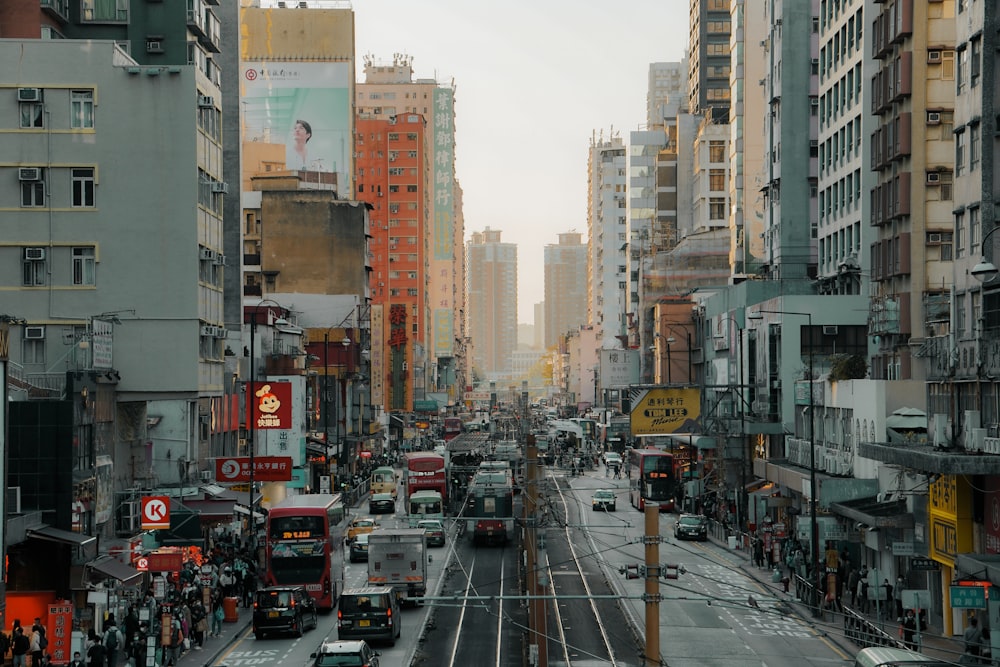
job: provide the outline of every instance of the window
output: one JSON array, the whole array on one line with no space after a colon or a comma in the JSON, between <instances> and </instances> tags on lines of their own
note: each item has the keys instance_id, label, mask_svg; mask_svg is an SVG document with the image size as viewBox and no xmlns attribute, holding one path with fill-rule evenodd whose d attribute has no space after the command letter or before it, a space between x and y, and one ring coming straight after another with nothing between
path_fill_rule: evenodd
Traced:
<instances>
[{"instance_id":1,"label":"window","mask_svg":"<svg viewBox=\"0 0 1000 667\"><path fill-rule=\"evenodd\" d=\"M969 52L967 48L958 49L955 75L956 85L956 94L962 94L965 83L965 79L969 70Z\"/></svg>"},{"instance_id":2,"label":"window","mask_svg":"<svg viewBox=\"0 0 1000 667\"><path fill-rule=\"evenodd\" d=\"M45 183L42 177L37 180L27 180L21 181L21 207L45 207ZM44 178L44 171L42 175Z\"/></svg>"},{"instance_id":3,"label":"window","mask_svg":"<svg viewBox=\"0 0 1000 667\"><path fill-rule=\"evenodd\" d=\"M964 130L955 134L955 159L954 172L956 176L960 176L963 173L966 149L966 134Z\"/></svg>"},{"instance_id":4,"label":"window","mask_svg":"<svg viewBox=\"0 0 1000 667\"><path fill-rule=\"evenodd\" d=\"M24 248L23 253L23 286L38 286L45 285L46 269L45 255L47 248Z\"/></svg>"},{"instance_id":5,"label":"window","mask_svg":"<svg viewBox=\"0 0 1000 667\"><path fill-rule=\"evenodd\" d=\"M74 247L72 250L73 274L73 285L96 285L96 266L95 249L92 247Z\"/></svg>"},{"instance_id":6,"label":"window","mask_svg":"<svg viewBox=\"0 0 1000 667\"><path fill-rule=\"evenodd\" d=\"M964 210L960 212L955 213L954 240L954 253L956 258L964 257L964 242L965 232L964 228L965 224L965 215Z\"/></svg>"},{"instance_id":7,"label":"window","mask_svg":"<svg viewBox=\"0 0 1000 667\"><path fill-rule=\"evenodd\" d=\"M89 22L128 22L128 16L129 0L82 0L81 4L82 16L82 20Z\"/></svg>"},{"instance_id":8,"label":"window","mask_svg":"<svg viewBox=\"0 0 1000 667\"><path fill-rule=\"evenodd\" d=\"M981 74L982 45L981 36L977 36L972 39L970 43L971 47L970 78L970 87L975 87Z\"/></svg>"},{"instance_id":9,"label":"window","mask_svg":"<svg viewBox=\"0 0 1000 667\"><path fill-rule=\"evenodd\" d=\"M953 233L942 232L941 236L940 257L941 261L952 261L953 257Z\"/></svg>"},{"instance_id":10,"label":"window","mask_svg":"<svg viewBox=\"0 0 1000 667\"><path fill-rule=\"evenodd\" d=\"M725 198L713 198L710 199L710 220L721 220L725 219Z\"/></svg>"},{"instance_id":11,"label":"window","mask_svg":"<svg viewBox=\"0 0 1000 667\"><path fill-rule=\"evenodd\" d=\"M970 256L975 257L978 248L980 244L980 210L977 206L969 209L969 234Z\"/></svg>"},{"instance_id":12,"label":"window","mask_svg":"<svg viewBox=\"0 0 1000 667\"><path fill-rule=\"evenodd\" d=\"M43 117L44 109L42 103L34 102L23 102L19 104L20 110L20 128L44 128Z\"/></svg>"},{"instance_id":13,"label":"window","mask_svg":"<svg viewBox=\"0 0 1000 667\"><path fill-rule=\"evenodd\" d=\"M723 162L725 158L725 141L709 141L709 161L715 163Z\"/></svg>"},{"instance_id":14,"label":"window","mask_svg":"<svg viewBox=\"0 0 1000 667\"><path fill-rule=\"evenodd\" d=\"M72 203L73 207L95 207L95 172L94 168L74 168L71 170L72 176Z\"/></svg>"},{"instance_id":15,"label":"window","mask_svg":"<svg viewBox=\"0 0 1000 667\"><path fill-rule=\"evenodd\" d=\"M92 90L76 90L71 92L70 105L71 103L70 117L71 127L75 129L90 129L94 128L94 102Z\"/></svg>"},{"instance_id":16,"label":"window","mask_svg":"<svg viewBox=\"0 0 1000 667\"><path fill-rule=\"evenodd\" d=\"M45 343L44 339L26 339L22 340L22 364L45 364Z\"/></svg>"},{"instance_id":17,"label":"window","mask_svg":"<svg viewBox=\"0 0 1000 667\"><path fill-rule=\"evenodd\" d=\"M970 159L969 166L970 171L977 169L980 161L980 126L978 124L969 126L969 155Z\"/></svg>"},{"instance_id":18,"label":"window","mask_svg":"<svg viewBox=\"0 0 1000 667\"><path fill-rule=\"evenodd\" d=\"M725 191L725 169L711 169L709 178L710 182L710 191Z\"/></svg>"}]
</instances>

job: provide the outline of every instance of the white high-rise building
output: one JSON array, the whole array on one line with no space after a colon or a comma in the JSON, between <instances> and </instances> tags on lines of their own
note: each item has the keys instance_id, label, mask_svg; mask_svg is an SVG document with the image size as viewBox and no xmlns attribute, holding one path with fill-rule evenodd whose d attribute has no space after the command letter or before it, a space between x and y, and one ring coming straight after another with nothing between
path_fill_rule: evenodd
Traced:
<instances>
[{"instance_id":1,"label":"white high-rise building","mask_svg":"<svg viewBox=\"0 0 1000 667\"><path fill-rule=\"evenodd\" d=\"M588 323L603 330L602 338L625 334L624 319L628 302L627 248L628 242L626 148L619 134L613 132L606 140L602 131L591 140L588 162L588 234L589 242L588 273Z\"/></svg>"}]
</instances>

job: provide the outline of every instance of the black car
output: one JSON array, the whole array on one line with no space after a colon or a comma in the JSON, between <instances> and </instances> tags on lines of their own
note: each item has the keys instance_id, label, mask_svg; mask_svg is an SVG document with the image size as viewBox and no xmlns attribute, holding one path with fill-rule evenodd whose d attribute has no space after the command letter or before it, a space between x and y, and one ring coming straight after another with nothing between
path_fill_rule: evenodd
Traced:
<instances>
[{"instance_id":1,"label":"black car","mask_svg":"<svg viewBox=\"0 0 1000 667\"><path fill-rule=\"evenodd\" d=\"M681 514L674 525L674 537L679 540L684 539L693 539L701 541L707 541L707 534L708 524L707 520L704 516L689 514Z\"/></svg>"},{"instance_id":2,"label":"black car","mask_svg":"<svg viewBox=\"0 0 1000 667\"><path fill-rule=\"evenodd\" d=\"M364 533L357 536L350 546L349 551L349 559L351 563L359 562L368 560L369 540L369 533Z\"/></svg>"},{"instance_id":3,"label":"black car","mask_svg":"<svg viewBox=\"0 0 1000 667\"><path fill-rule=\"evenodd\" d=\"M372 495L369 500L369 514L394 513L396 501L392 494L388 493L378 493Z\"/></svg>"},{"instance_id":4,"label":"black car","mask_svg":"<svg viewBox=\"0 0 1000 667\"><path fill-rule=\"evenodd\" d=\"M289 632L301 637L305 628L316 628L318 624L318 615L314 600L302 586L276 586L258 590L255 594L253 612L253 630L256 638L261 639L269 632Z\"/></svg>"}]
</instances>

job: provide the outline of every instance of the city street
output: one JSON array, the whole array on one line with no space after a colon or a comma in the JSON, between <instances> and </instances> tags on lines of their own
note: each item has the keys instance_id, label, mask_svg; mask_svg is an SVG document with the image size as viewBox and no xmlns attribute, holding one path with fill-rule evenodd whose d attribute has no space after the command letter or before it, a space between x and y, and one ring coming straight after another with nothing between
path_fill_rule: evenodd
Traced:
<instances>
[{"instance_id":1,"label":"city street","mask_svg":"<svg viewBox=\"0 0 1000 667\"><path fill-rule=\"evenodd\" d=\"M713 542L679 541L672 536L676 513L662 513L659 518L659 533L665 538L660 547L660 563L683 566L684 571L677 580L661 580L660 592L664 597L659 609L661 658L672 667L745 667L757 665L796 667L804 665L816 667L849 664L854 657L832 643L785 604L773 598L761 584L741 569L742 559ZM644 546L638 541L643 533L643 515L629 504L626 479L606 479L602 468L579 477L561 476L557 481L565 496L575 498L582 530L570 531L579 553L592 553L615 593L622 596L622 609L631 626L644 638L644 579L628 579L618 570L644 563ZM594 489L615 489L618 509L614 512L593 512L590 508Z\"/></svg>"}]
</instances>

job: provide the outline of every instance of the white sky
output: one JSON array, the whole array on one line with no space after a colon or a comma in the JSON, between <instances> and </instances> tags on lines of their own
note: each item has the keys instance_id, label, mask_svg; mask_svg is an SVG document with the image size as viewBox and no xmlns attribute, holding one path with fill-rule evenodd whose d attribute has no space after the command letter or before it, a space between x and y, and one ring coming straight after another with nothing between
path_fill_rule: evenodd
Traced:
<instances>
[{"instance_id":1,"label":"white sky","mask_svg":"<svg viewBox=\"0 0 1000 667\"><path fill-rule=\"evenodd\" d=\"M573 229L586 235L588 146L593 133L614 128L628 144L628 133L644 125L649 63L681 61L687 44L688 0L507 0L501 3L478 0L354 0L356 48L360 82L364 54L387 64L397 51L413 57L414 78L434 78L441 82L454 81L456 88L456 169L464 194L465 236L488 227L502 231L502 241L518 244L518 320L523 323L534 322L533 306L544 299L543 247L558 242L557 234Z\"/></svg>"}]
</instances>

